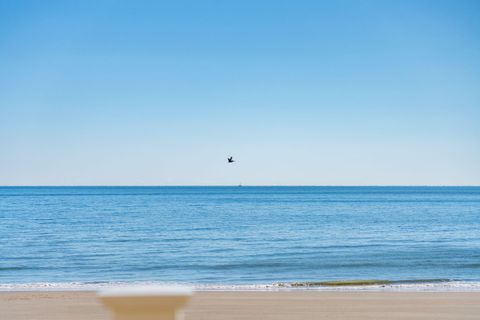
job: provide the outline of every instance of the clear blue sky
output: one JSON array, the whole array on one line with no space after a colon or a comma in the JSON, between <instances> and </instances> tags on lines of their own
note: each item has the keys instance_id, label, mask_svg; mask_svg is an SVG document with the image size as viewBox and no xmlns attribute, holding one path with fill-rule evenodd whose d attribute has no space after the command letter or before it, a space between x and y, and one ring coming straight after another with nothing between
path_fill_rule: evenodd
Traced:
<instances>
[{"instance_id":1,"label":"clear blue sky","mask_svg":"<svg viewBox=\"0 0 480 320\"><path fill-rule=\"evenodd\" d=\"M421 1L169 1L0 1L0 185L228 185L241 183L253 185L480 185L480 1ZM239 161L226 165L226 157L232 155Z\"/></svg>"}]
</instances>

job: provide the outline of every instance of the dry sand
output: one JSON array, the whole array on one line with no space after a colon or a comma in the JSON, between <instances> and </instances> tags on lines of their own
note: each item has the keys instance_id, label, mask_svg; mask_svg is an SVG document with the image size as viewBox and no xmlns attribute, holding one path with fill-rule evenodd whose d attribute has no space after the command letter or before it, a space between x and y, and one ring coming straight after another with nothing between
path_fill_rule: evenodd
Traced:
<instances>
[{"instance_id":1,"label":"dry sand","mask_svg":"<svg viewBox=\"0 0 480 320\"><path fill-rule=\"evenodd\" d=\"M480 319L480 293L458 293L446 292L424 293L402 292L307 292L296 291L294 292L197 292L186 310L186 320L204 320L253 319L270 320L297 319L301 320L314 319L383 319L387 320L404 319L433 319L437 320L452 319ZM111 319L108 312L104 310L93 292L2 292L0 296L0 319L11 320L25 319L74 320L78 319L89 320Z\"/></svg>"}]
</instances>

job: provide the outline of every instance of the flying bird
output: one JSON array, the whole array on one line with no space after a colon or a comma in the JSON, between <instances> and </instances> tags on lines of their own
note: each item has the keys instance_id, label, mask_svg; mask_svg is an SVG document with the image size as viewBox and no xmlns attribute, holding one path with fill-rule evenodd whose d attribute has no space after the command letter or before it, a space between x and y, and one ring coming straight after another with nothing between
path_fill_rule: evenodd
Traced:
<instances>
[{"instance_id":1,"label":"flying bird","mask_svg":"<svg viewBox=\"0 0 480 320\"><path fill-rule=\"evenodd\" d=\"M227 158L228 163L231 163L235 162L233 159L232 155L231 157Z\"/></svg>"}]
</instances>

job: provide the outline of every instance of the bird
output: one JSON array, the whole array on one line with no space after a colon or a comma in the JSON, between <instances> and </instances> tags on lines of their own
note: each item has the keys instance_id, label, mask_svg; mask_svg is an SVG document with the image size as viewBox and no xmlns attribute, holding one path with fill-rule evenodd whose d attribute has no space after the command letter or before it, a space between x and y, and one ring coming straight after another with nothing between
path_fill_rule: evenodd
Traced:
<instances>
[{"instance_id":1,"label":"bird","mask_svg":"<svg viewBox=\"0 0 480 320\"><path fill-rule=\"evenodd\" d=\"M234 161L232 156L228 157L230 158L227 158L228 163L231 163L236 162Z\"/></svg>"}]
</instances>

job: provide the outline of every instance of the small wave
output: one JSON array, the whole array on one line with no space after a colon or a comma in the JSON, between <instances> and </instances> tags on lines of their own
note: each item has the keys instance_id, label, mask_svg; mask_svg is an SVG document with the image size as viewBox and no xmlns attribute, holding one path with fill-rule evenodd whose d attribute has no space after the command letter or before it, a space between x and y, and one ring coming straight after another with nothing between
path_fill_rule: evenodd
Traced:
<instances>
[{"instance_id":1,"label":"small wave","mask_svg":"<svg viewBox=\"0 0 480 320\"><path fill-rule=\"evenodd\" d=\"M477 269L475 268L480 268L480 263L473 263L471 264L465 264L460 266L463 268L472 268Z\"/></svg>"},{"instance_id":2,"label":"small wave","mask_svg":"<svg viewBox=\"0 0 480 320\"><path fill-rule=\"evenodd\" d=\"M387 285L417 284L445 283L455 281L450 279L426 279L404 280L390 280L368 279L354 279L352 280L346 280L324 281L309 281L303 282L281 283L275 284L281 287L341 287L364 286Z\"/></svg>"},{"instance_id":3,"label":"small wave","mask_svg":"<svg viewBox=\"0 0 480 320\"><path fill-rule=\"evenodd\" d=\"M412 284L419 283L419 284L426 283L443 283L455 281L456 280L440 278L438 279L424 279L406 280L402 280L392 281L392 283L397 284L403 284L414 283Z\"/></svg>"},{"instance_id":4,"label":"small wave","mask_svg":"<svg viewBox=\"0 0 480 320\"><path fill-rule=\"evenodd\" d=\"M379 285L392 284L392 281L386 280L340 280L336 281L331 281L309 282L296 282L288 284L278 284L282 286L300 287L324 286L360 286L375 285Z\"/></svg>"},{"instance_id":5,"label":"small wave","mask_svg":"<svg viewBox=\"0 0 480 320\"><path fill-rule=\"evenodd\" d=\"M0 271L5 271L22 270L29 269L28 267L20 266L4 267L0 266Z\"/></svg>"}]
</instances>

